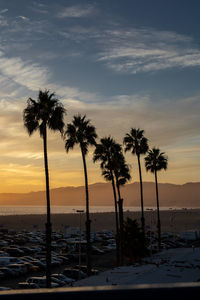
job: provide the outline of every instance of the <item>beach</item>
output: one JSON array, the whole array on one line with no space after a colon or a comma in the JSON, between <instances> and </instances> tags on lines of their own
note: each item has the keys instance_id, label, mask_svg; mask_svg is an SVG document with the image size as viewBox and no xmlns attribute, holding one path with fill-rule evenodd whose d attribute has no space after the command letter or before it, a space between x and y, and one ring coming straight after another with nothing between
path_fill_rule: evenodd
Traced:
<instances>
[{"instance_id":1,"label":"beach","mask_svg":"<svg viewBox=\"0 0 200 300\"><path fill-rule=\"evenodd\" d=\"M181 209L177 210L173 209L173 210L160 211L161 227L163 232L178 232L192 230L200 231L200 209ZM44 230L46 221L46 217L44 214L40 215L33 215L18 215L0 216L0 228L6 228L10 230L14 230L18 231L25 230L38 230L36 229ZM68 227L79 227L81 223L81 226L84 231L85 218L85 214L72 213L74 214L52 214L51 219L53 231L62 230L64 233ZM101 230L115 230L115 214L111 212L105 212L101 213L90 213L91 223L91 230L95 232ZM157 213L155 209L151 211L145 211L145 222L147 230L151 229L155 231L156 227ZM138 220L139 225L140 223L140 212L135 212L126 211L124 214L124 221L127 217Z\"/></svg>"},{"instance_id":2,"label":"beach","mask_svg":"<svg viewBox=\"0 0 200 300\"><path fill-rule=\"evenodd\" d=\"M151 284L168 284L175 283L200 282L200 274L199 270L200 266L199 260L200 248L196 248L194 252L191 247L189 248L176 248L172 249L164 250L155 254L150 257L144 259L142 263L129 266L123 266L105 271L96 276L91 276L79 281L75 282L74 286L82 287L85 286L107 286L116 285Z\"/></svg>"}]
</instances>

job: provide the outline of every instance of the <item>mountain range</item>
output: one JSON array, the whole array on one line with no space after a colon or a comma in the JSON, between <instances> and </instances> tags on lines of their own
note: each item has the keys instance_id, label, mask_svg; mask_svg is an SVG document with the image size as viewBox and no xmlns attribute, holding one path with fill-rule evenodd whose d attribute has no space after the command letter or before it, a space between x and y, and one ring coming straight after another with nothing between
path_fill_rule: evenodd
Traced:
<instances>
[{"instance_id":1,"label":"mountain range","mask_svg":"<svg viewBox=\"0 0 200 300\"><path fill-rule=\"evenodd\" d=\"M200 182L194 182L181 185L166 183L159 183L159 192L160 206L165 207L200 207ZM67 205L72 206L81 206L85 205L85 193L84 186L74 187L70 186L68 187L63 187L51 189L51 205L58 205L63 206ZM37 191L39 192L19 193L0 193L0 205L16 206L19 205L26 206L30 205L35 206L41 206L46 204L45 199L45 191ZM113 197L112 187L110 183L97 183L89 185L90 199L90 206L112 206L114 202ZM140 206L140 186L139 182L135 182L126 185L121 188L121 193L124 200L124 206L133 206L135 207ZM155 189L155 182L143 182L144 194L144 206L149 207L156 206Z\"/></svg>"}]
</instances>

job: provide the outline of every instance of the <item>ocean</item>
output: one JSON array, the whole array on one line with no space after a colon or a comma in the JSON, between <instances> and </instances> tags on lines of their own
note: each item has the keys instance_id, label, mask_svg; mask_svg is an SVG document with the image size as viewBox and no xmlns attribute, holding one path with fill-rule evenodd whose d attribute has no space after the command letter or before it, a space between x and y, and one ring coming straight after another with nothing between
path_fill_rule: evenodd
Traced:
<instances>
[{"instance_id":1,"label":"ocean","mask_svg":"<svg viewBox=\"0 0 200 300\"><path fill-rule=\"evenodd\" d=\"M44 206L0 206L0 214L1 216L6 215L21 215L46 214L46 207ZM80 213L77 211L81 210L85 211L85 207L83 206L51 206L51 214ZM90 211L91 213L100 212L114 212L114 206L92 206L90 207ZM139 207L124 207L124 211L139 211L142 209ZM180 208L172 207L174 208L168 207L161 207L160 210L168 210L182 209L184 208ZM155 207L149 207L144 209L147 211L154 210L157 208Z\"/></svg>"}]
</instances>

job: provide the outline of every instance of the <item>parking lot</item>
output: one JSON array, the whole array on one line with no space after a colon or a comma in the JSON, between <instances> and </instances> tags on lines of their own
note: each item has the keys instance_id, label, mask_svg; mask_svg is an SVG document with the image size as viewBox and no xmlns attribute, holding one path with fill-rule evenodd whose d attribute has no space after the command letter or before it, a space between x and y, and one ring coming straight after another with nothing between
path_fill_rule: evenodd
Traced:
<instances>
[{"instance_id":1,"label":"parking lot","mask_svg":"<svg viewBox=\"0 0 200 300\"><path fill-rule=\"evenodd\" d=\"M0 286L15 289L28 287L27 282L31 283L33 288L35 287L29 279L33 277L40 277L45 276L46 255L45 246L45 231L25 231L17 232L4 229L0 231ZM65 282L65 286L72 286L74 280L82 278L86 276L85 269L86 260L85 258L86 242L84 239L84 233L80 237L80 232L76 231L67 235L62 232L52 232L52 274L56 274L57 278L53 281L59 286L64 286L64 280L58 279L58 274L63 276L67 274L66 268L69 269L76 269L76 275L70 275L69 273ZM116 248L113 232L109 231L105 232L98 232L91 236L92 244L92 254L93 274L106 270L115 266L115 246ZM79 271L79 265L81 265L81 271Z\"/></svg>"}]
</instances>

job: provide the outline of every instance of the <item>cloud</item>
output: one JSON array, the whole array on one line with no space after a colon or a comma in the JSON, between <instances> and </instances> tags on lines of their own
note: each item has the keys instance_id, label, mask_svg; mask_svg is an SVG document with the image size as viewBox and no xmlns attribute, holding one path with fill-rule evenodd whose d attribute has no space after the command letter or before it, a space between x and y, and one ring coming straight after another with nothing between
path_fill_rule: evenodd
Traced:
<instances>
[{"instance_id":1,"label":"cloud","mask_svg":"<svg viewBox=\"0 0 200 300\"><path fill-rule=\"evenodd\" d=\"M44 86L47 82L50 75L47 68L42 67L38 64L23 61L21 58L8 58L3 55L3 53L0 53L1 54L0 59L0 71L3 76L10 79L11 80L18 84L26 87L33 91L34 91L39 89L39 87Z\"/></svg>"},{"instance_id":2,"label":"cloud","mask_svg":"<svg viewBox=\"0 0 200 300\"><path fill-rule=\"evenodd\" d=\"M34 11L41 14L48 14L48 6L44 4L40 3L36 1L33 1L32 3L32 7L31 7L33 11Z\"/></svg>"},{"instance_id":3,"label":"cloud","mask_svg":"<svg viewBox=\"0 0 200 300\"><path fill-rule=\"evenodd\" d=\"M145 72L162 70L176 67L180 68L200 66L200 49L195 45L193 40L188 36L166 31L160 31L150 28L146 28L140 29L135 28L131 29L108 30L106 34L108 36L102 40L105 49L98 54L98 61L105 62L107 66L117 72L130 73Z\"/></svg>"},{"instance_id":4,"label":"cloud","mask_svg":"<svg viewBox=\"0 0 200 300\"><path fill-rule=\"evenodd\" d=\"M91 56L91 46L84 48L84 55L90 53L89 57L94 61L95 60L106 65L109 68L116 72L123 73L134 74L140 72L149 72L177 68L200 67L200 50L194 39L188 36L171 31L158 30L153 28L126 28L118 24L111 25L107 23L96 26L78 26L80 25L70 26L60 31L57 33L67 40L78 42L83 42L87 45L91 45L91 42L94 50Z\"/></svg>"},{"instance_id":5,"label":"cloud","mask_svg":"<svg viewBox=\"0 0 200 300\"><path fill-rule=\"evenodd\" d=\"M18 18L24 21L29 21L30 19L24 16L18 16Z\"/></svg>"},{"instance_id":6,"label":"cloud","mask_svg":"<svg viewBox=\"0 0 200 300\"><path fill-rule=\"evenodd\" d=\"M77 113L86 114L96 128L99 138L110 135L114 137L121 144L125 133L129 132L131 127L139 127L145 130L145 134L149 139L150 147L157 146L169 156L170 160L174 158L182 152L181 161L179 160L180 167L188 163L183 163L186 154L191 155L191 147L193 155L198 152L199 146L195 142L191 143L189 148L187 142L199 136L200 121L198 112L200 108L199 95L188 98L172 101L166 98L164 103L154 103L149 95L144 96L136 95L116 95L106 100L108 101L88 103L78 99L65 96L62 100L68 111L66 118L66 123L71 122L73 115ZM36 169L43 172L43 163L42 140L37 132L30 138L23 126L22 113L26 102L23 99L11 102L4 100L0 100L0 152L1 150L0 162L1 170L7 165L6 173L12 181L19 167L19 179L25 180L26 169L29 172L32 179L37 178L37 173L33 173ZM64 172L65 179L69 177L70 170L75 170L76 177L72 183L80 184L82 170L80 170L82 164L80 151L78 147L73 151L66 155L64 147L64 142L58 133L51 133L48 130L48 140L49 160L52 177L59 178L58 174ZM95 171L92 162L92 154L93 150L91 149L88 159L88 166L90 174ZM168 174L177 173L180 168L172 169L176 166L173 162ZM127 162L132 163L133 158L127 154ZM60 186L60 181L56 181L54 186ZM99 171L99 178L96 174L95 180L101 180ZM40 178L43 183L43 173L42 172ZM36 189L41 188L39 182ZM185 177L183 181L188 181ZM20 184L17 188L21 188ZM32 183L30 185L32 189Z\"/></svg>"},{"instance_id":7,"label":"cloud","mask_svg":"<svg viewBox=\"0 0 200 300\"><path fill-rule=\"evenodd\" d=\"M0 26L4 27L9 25L8 24L8 23L4 16L0 15Z\"/></svg>"},{"instance_id":8,"label":"cloud","mask_svg":"<svg viewBox=\"0 0 200 300\"><path fill-rule=\"evenodd\" d=\"M9 11L8 10L6 7L4 10L3 8L0 12L0 14L3 14Z\"/></svg>"},{"instance_id":9,"label":"cloud","mask_svg":"<svg viewBox=\"0 0 200 300\"><path fill-rule=\"evenodd\" d=\"M19 91L22 87L26 88L26 95L28 90L36 92L40 89L46 88L56 92L61 97L77 98L83 101L94 101L97 95L81 91L78 88L74 87L60 85L59 83L53 83L52 74L48 68L46 67L30 61L23 61L20 57L7 58L4 53L0 51L0 78L1 86L4 86L5 92L7 98L10 90L10 93L16 92L16 88Z\"/></svg>"},{"instance_id":10,"label":"cloud","mask_svg":"<svg viewBox=\"0 0 200 300\"><path fill-rule=\"evenodd\" d=\"M84 103L79 103L74 100L71 104L71 111L83 113L87 112L87 116L94 122L100 136L108 135L110 134L115 137L121 142L125 133L132 127L139 127L144 129L149 137L151 144L159 144L164 147L175 144L178 141L199 135L200 120L198 114L200 109L199 94L196 96L175 101L167 99L161 103L155 103L151 97L147 95L143 97L139 95L117 95L107 99L107 102L90 104Z\"/></svg>"},{"instance_id":11,"label":"cloud","mask_svg":"<svg viewBox=\"0 0 200 300\"><path fill-rule=\"evenodd\" d=\"M90 5L76 5L72 6L69 6L61 9L63 10L59 12L57 16L60 18L82 18L94 15L96 12L96 8L94 6Z\"/></svg>"}]
</instances>

